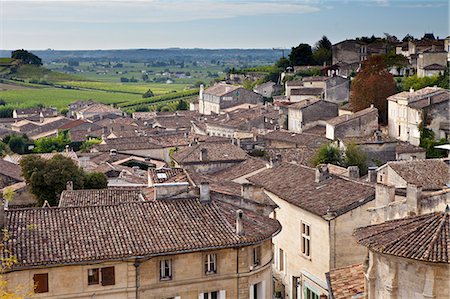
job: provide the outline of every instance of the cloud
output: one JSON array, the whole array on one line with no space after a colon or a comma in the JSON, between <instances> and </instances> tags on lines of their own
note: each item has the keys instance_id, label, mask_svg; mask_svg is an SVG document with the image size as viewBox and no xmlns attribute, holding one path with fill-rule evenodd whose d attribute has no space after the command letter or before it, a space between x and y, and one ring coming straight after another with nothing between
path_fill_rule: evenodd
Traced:
<instances>
[{"instance_id":1,"label":"cloud","mask_svg":"<svg viewBox=\"0 0 450 299\"><path fill-rule=\"evenodd\" d=\"M320 11L319 1L308 0L300 1L214 1L200 0L192 1L170 0L131 0L127 1L111 0L70 0L24 0L20 1L2 0L4 13L3 17L12 21L39 21L93 23L160 23L232 18L236 17L311 13Z\"/></svg>"}]
</instances>

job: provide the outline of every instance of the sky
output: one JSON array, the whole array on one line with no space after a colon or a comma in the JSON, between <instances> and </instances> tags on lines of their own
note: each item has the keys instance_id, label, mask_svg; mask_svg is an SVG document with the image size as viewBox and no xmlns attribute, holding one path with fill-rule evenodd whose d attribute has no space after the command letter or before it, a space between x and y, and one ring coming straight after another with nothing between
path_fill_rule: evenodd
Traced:
<instances>
[{"instance_id":1,"label":"sky","mask_svg":"<svg viewBox=\"0 0 450 299\"><path fill-rule=\"evenodd\" d=\"M236 0L200 0L192 1L170 0L0 0L0 49L7 50L22 48L31 50L50 49L64 50L93 49L166 48L172 47L187 48L289 48L303 42L313 44L325 34L333 43L359 36L381 36L385 33L389 33L401 39L408 33L420 38L426 32L432 32L437 36L444 37L449 35L449 0L443 0L252 0L248 1Z\"/></svg>"}]
</instances>

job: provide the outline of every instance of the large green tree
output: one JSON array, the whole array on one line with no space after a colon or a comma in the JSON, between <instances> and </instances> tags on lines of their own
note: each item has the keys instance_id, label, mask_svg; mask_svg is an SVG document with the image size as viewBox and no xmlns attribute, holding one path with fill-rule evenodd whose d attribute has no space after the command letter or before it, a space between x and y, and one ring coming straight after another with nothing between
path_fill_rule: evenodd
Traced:
<instances>
[{"instance_id":1,"label":"large green tree","mask_svg":"<svg viewBox=\"0 0 450 299\"><path fill-rule=\"evenodd\" d=\"M20 50L16 50L11 53L11 58L18 59L19 59L25 64L39 65L38 66L42 65L42 59L35 55L30 52L23 49L18 49Z\"/></svg>"},{"instance_id":2,"label":"large green tree","mask_svg":"<svg viewBox=\"0 0 450 299\"><path fill-rule=\"evenodd\" d=\"M380 123L387 123L387 98L396 92L396 84L392 76L387 69L385 61L382 56L377 55L369 57L366 61L363 62L361 71L357 75L352 83L352 93L351 102L354 112L367 108L372 104L378 109Z\"/></svg>"},{"instance_id":3,"label":"large green tree","mask_svg":"<svg viewBox=\"0 0 450 299\"><path fill-rule=\"evenodd\" d=\"M321 65L325 63L330 66L332 59L332 45L330 40L325 36L323 36L315 45L314 49L313 50L313 57L316 63L317 64Z\"/></svg>"},{"instance_id":4,"label":"large green tree","mask_svg":"<svg viewBox=\"0 0 450 299\"><path fill-rule=\"evenodd\" d=\"M24 156L20 163L23 175L27 183L30 187L31 192L36 196L40 207L47 200L52 207L58 204L61 192L66 189L66 185L68 181L73 181L73 189L82 189L86 186L90 188L106 188L106 180L102 178L103 174L94 175L92 174L87 175L81 168L76 165L72 159L60 155L56 155L50 159L46 160L36 155Z\"/></svg>"},{"instance_id":5,"label":"large green tree","mask_svg":"<svg viewBox=\"0 0 450 299\"><path fill-rule=\"evenodd\" d=\"M296 47L292 47L291 53L289 54L289 58L291 65L297 66L312 65L314 62L313 56L312 49L310 45L305 43L301 43L300 45Z\"/></svg>"}]
</instances>

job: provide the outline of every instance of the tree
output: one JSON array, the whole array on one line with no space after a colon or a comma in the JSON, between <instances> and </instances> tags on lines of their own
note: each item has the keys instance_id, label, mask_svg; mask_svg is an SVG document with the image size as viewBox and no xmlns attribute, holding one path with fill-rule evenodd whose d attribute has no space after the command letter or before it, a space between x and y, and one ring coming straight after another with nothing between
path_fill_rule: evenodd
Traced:
<instances>
[{"instance_id":1,"label":"tree","mask_svg":"<svg viewBox=\"0 0 450 299\"><path fill-rule=\"evenodd\" d=\"M11 151L8 145L5 143L1 141L0 142L0 158L3 157L11 152Z\"/></svg>"},{"instance_id":2,"label":"tree","mask_svg":"<svg viewBox=\"0 0 450 299\"><path fill-rule=\"evenodd\" d=\"M179 100L177 105L176 110L189 110L189 106L187 102L183 100Z\"/></svg>"},{"instance_id":3,"label":"tree","mask_svg":"<svg viewBox=\"0 0 450 299\"><path fill-rule=\"evenodd\" d=\"M347 145L344 155L344 163L345 167L354 166L358 166L361 177L362 176L366 175L368 171L367 156L356 144L350 143L352 144Z\"/></svg>"},{"instance_id":4,"label":"tree","mask_svg":"<svg viewBox=\"0 0 450 299\"><path fill-rule=\"evenodd\" d=\"M290 66L290 60L284 57L281 57L275 64L275 66L279 69L285 70L286 68Z\"/></svg>"},{"instance_id":5,"label":"tree","mask_svg":"<svg viewBox=\"0 0 450 299\"><path fill-rule=\"evenodd\" d=\"M100 139L91 139L83 142L83 143L80 147L80 151L85 153L90 151L90 150L93 146L98 144L101 143L102 140Z\"/></svg>"},{"instance_id":6,"label":"tree","mask_svg":"<svg viewBox=\"0 0 450 299\"><path fill-rule=\"evenodd\" d=\"M84 189L100 189L107 188L107 185L108 181L106 176L102 173L87 173L86 175L85 173L84 184Z\"/></svg>"},{"instance_id":7,"label":"tree","mask_svg":"<svg viewBox=\"0 0 450 299\"><path fill-rule=\"evenodd\" d=\"M48 160L46 160L36 155L25 156L20 163L25 181L30 187L30 191L34 194L38 201L38 206L42 206L46 200L52 207L58 204L61 192L66 189L66 185L68 181L73 181L73 189L82 189L86 187L91 188L106 188L106 183L102 174L93 173L87 174L71 159L58 154Z\"/></svg>"},{"instance_id":8,"label":"tree","mask_svg":"<svg viewBox=\"0 0 450 299\"><path fill-rule=\"evenodd\" d=\"M332 58L332 45L329 39L325 36L323 36L316 44L313 51L313 57L316 63L321 65L325 63L329 65L331 64Z\"/></svg>"},{"instance_id":9,"label":"tree","mask_svg":"<svg viewBox=\"0 0 450 299\"><path fill-rule=\"evenodd\" d=\"M335 146L331 144L327 144L320 147L313 158L313 164L316 166L320 164L328 164L328 163L336 165L341 165L343 161L342 153L341 153L340 149Z\"/></svg>"},{"instance_id":10,"label":"tree","mask_svg":"<svg viewBox=\"0 0 450 299\"><path fill-rule=\"evenodd\" d=\"M354 112L367 108L372 104L378 109L380 123L387 123L387 98L396 92L396 84L392 75L387 70L386 65L382 56L377 55L369 57L366 61L363 62L362 69L355 78L352 83L352 93L351 102Z\"/></svg>"},{"instance_id":11,"label":"tree","mask_svg":"<svg viewBox=\"0 0 450 299\"><path fill-rule=\"evenodd\" d=\"M154 94L150 88L149 90L145 92L142 96L142 98L149 98L154 96Z\"/></svg>"},{"instance_id":12,"label":"tree","mask_svg":"<svg viewBox=\"0 0 450 299\"><path fill-rule=\"evenodd\" d=\"M24 154L27 150L27 145L30 141L26 135L19 136L19 135L12 134L14 135L9 135L4 138L3 142L7 144L12 152L19 154Z\"/></svg>"},{"instance_id":13,"label":"tree","mask_svg":"<svg viewBox=\"0 0 450 299\"><path fill-rule=\"evenodd\" d=\"M41 138L35 141L35 147L33 151L37 153L43 153L60 152L64 150L66 146L70 144L71 142L70 138L68 137L68 133L61 132L57 135L59 136Z\"/></svg>"},{"instance_id":14,"label":"tree","mask_svg":"<svg viewBox=\"0 0 450 299\"><path fill-rule=\"evenodd\" d=\"M16 50L11 53L11 58L18 59L19 59L25 64L30 64L39 66L42 65L42 59L37 56L23 49L19 49L21 50Z\"/></svg>"},{"instance_id":15,"label":"tree","mask_svg":"<svg viewBox=\"0 0 450 299\"><path fill-rule=\"evenodd\" d=\"M308 44L303 43L296 47L292 47L291 52L289 55L290 64L296 66L309 65L313 64L313 56L311 46Z\"/></svg>"}]
</instances>

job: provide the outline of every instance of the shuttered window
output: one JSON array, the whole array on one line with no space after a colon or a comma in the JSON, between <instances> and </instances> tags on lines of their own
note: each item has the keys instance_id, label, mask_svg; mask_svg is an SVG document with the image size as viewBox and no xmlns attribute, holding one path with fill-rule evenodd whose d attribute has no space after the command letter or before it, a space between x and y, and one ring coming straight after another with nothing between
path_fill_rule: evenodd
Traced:
<instances>
[{"instance_id":1,"label":"shuttered window","mask_svg":"<svg viewBox=\"0 0 450 299\"><path fill-rule=\"evenodd\" d=\"M114 267L103 267L105 268L101 268L101 280L102 286L114 285L115 283L115 274Z\"/></svg>"},{"instance_id":2,"label":"shuttered window","mask_svg":"<svg viewBox=\"0 0 450 299\"><path fill-rule=\"evenodd\" d=\"M45 293L49 291L48 284L48 273L45 273L41 274L34 274L33 278L35 287L34 292L37 293Z\"/></svg>"}]
</instances>

